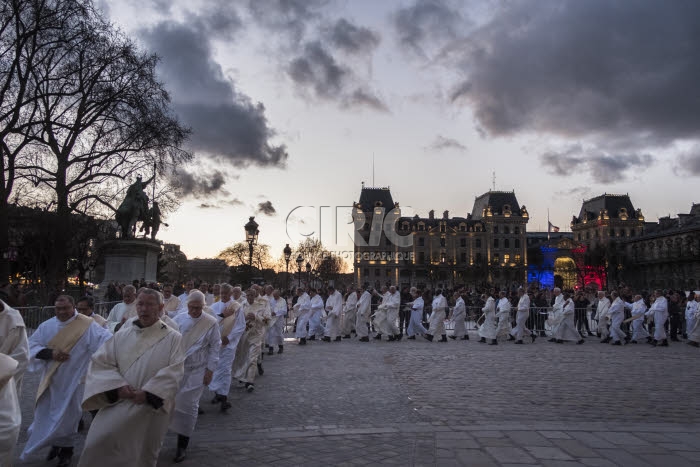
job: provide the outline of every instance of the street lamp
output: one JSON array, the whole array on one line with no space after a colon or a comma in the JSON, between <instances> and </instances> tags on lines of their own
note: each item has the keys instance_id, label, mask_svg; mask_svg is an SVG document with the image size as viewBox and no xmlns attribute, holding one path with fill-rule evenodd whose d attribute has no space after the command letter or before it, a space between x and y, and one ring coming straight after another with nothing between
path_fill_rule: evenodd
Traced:
<instances>
[{"instance_id":1,"label":"street lamp","mask_svg":"<svg viewBox=\"0 0 700 467\"><path fill-rule=\"evenodd\" d=\"M303 258L301 254L299 254L296 260L296 262L298 266L298 287L302 286L301 285L301 267L303 262Z\"/></svg>"},{"instance_id":2,"label":"street lamp","mask_svg":"<svg viewBox=\"0 0 700 467\"><path fill-rule=\"evenodd\" d=\"M258 226L254 219L254 216L250 216L248 223L246 223L244 227L246 234L246 241L249 247L249 266L250 280L252 283L252 270L253 252L253 248L257 241L259 233Z\"/></svg>"},{"instance_id":3,"label":"street lamp","mask_svg":"<svg viewBox=\"0 0 700 467\"><path fill-rule=\"evenodd\" d=\"M306 266L307 278L307 282L311 283L310 282L310 278L311 268L312 268L310 263L308 262L307 261L305 268Z\"/></svg>"},{"instance_id":4,"label":"street lamp","mask_svg":"<svg viewBox=\"0 0 700 467\"><path fill-rule=\"evenodd\" d=\"M286 265L286 275L285 286L285 290L288 290L288 281L289 277L288 274L289 262L291 257L292 251L288 243L283 250L284 257Z\"/></svg>"}]
</instances>

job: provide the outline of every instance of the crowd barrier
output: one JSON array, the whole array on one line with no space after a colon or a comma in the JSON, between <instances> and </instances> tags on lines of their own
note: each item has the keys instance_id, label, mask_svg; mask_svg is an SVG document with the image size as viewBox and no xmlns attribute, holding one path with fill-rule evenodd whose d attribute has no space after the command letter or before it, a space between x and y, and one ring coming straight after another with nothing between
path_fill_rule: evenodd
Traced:
<instances>
[{"instance_id":1,"label":"crowd barrier","mask_svg":"<svg viewBox=\"0 0 700 467\"><path fill-rule=\"evenodd\" d=\"M27 329L32 330L36 329L41 323L55 316L55 306L44 306L42 307L18 307L14 309L19 311L23 318ZM93 312L106 318L113 307L121 302L117 301L111 302L103 302L95 303Z\"/></svg>"}]
</instances>

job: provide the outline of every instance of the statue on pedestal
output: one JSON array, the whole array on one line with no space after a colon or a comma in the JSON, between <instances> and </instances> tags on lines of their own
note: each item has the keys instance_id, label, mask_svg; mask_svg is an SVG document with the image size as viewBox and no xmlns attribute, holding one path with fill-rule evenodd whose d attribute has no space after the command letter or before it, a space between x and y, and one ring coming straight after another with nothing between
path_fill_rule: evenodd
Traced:
<instances>
[{"instance_id":1,"label":"statue on pedestal","mask_svg":"<svg viewBox=\"0 0 700 467\"><path fill-rule=\"evenodd\" d=\"M155 175L144 183L139 175L136 180L128 189L125 197L116 212L116 219L121 229L122 238L135 238L135 228L137 222L146 222L149 210L148 205L149 199L144 190L149 183L154 179Z\"/></svg>"}]
</instances>

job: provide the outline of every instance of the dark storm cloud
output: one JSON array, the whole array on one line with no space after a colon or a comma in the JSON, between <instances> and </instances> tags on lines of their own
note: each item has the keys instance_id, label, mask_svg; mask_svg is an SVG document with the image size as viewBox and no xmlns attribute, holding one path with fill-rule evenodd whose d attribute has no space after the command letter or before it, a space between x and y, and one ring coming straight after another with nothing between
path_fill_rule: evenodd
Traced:
<instances>
[{"instance_id":1,"label":"dark storm cloud","mask_svg":"<svg viewBox=\"0 0 700 467\"><path fill-rule=\"evenodd\" d=\"M261 213L267 216L273 216L276 214L276 210L272 204L271 201L266 201L258 204L257 211L255 212L260 213Z\"/></svg>"},{"instance_id":2,"label":"dark storm cloud","mask_svg":"<svg viewBox=\"0 0 700 467\"><path fill-rule=\"evenodd\" d=\"M700 138L700 94L697 90L700 74L700 2L687 1L663 2L648 0L629 2L611 2L607 0L539 2L533 0L508 3L485 25L474 32L465 40L460 65L466 76L454 97L466 96L475 108L475 116L491 135L501 135L529 131L554 133L568 137L612 138L619 147L632 144L661 145L678 138ZM613 166L622 161L634 159L616 157ZM609 165L607 161L601 161L601 168Z\"/></svg>"},{"instance_id":3,"label":"dark storm cloud","mask_svg":"<svg viewBox=\"0 0 700 467\"><path fill-rule=\"evenodd\" d=\"M625 180L636 171L645 170L655 162L655 158L649 154L624 154L606 152L598 148L590 149L585 149L577 143L561 151L549 151L540 156L541 163L550 173L560 176L580 176L583 171L587 172L596 183L609 184Z\"/></svg>"},{"instance_id":4,"label":"dark storm cloud","mask_svg":"<svg viewBox=\"0 0 700 467\"><path fill-rule=\"evenodd\" d=\"M348 96L346 102L349 107L366 107L381 112L389 112L389 110L385 103L371 91L364 89L360 89L358 88Z\"/></svg>"},{"instance_id":5,"label":"dark storm cloud","mask_svg":"<svg viewBox=\"0 0 700 467\"><path fill-rule=\"evenodd\" d=\"M377 47L380 41L379 35L370 29L355 25L342 17L330 26L326 28L325 33L328 39L333 45L342 50L349 53L363 53L368 52Z\"/></svg>"},{"instance_id":6,"label":"dark storm cloud","mask_svg":"<svg viewBox=\"0 0 700 467\"><path fill-rule=\"evenodd\" d=\"M179 168L170 177L171 184L177 188L183 197L196 198L208 197L220 195L228 195L229 193L225 188L226 179L223 173L215 170L211 176L204 176Z\"/></svg>"},{"instance_id":7,"label":"dark storm cloud","mask_svg":"<svg viewBox=\"0 0 700 467\"><path fill-rule=\"evenodd\" d=\"M208 32L191 26L166 20L149 29L142 31L142 36L150 49L160 55L159 72L171 94L173 107L184 123L193 129L189 143L195 152L204 153L215 158L238 165L253 163L262 166L283 166L288 156L285 145L273 145L270 141L275 133L268 123L262 103L255 103L247 96L236 89L233 82L225 77L220 65L214 60Z\"/></svg>"},{"instance_id":8,"label":"dark storm cloud","mask_svg":"<svg viewBox=\"0 0 700 467\"><path fill-rule=\"evenodd\" d=\"M457 37L465 22L459 10L448 1L430 0L418 0L409 6L401 8L393 15L393 25L398 35L399 42L415 53L423 57L427 57L426 48L432 44L437 44L439 48Z\"/></svg>"},{"instance_id":9,"label":"dark storm cloud","mask_svg":"<svg viewBox=\"0 0 700 467\"><path fill-rule=\"evenodd\" d=\"M288 69L288 73L291 79L298 85L305 87L311 87L314 91L316 96L326 98L338 96L343 86L351 73L350 69L337 63L333 56L323 47L319 41L315 41L305 45L302 55L292 60Z\"/></svg>"},{"instance_id":10,"label":"dark storm cloud","mask_svg":"<svg viewBox=\"0 0 700 467\"><path fill-rule=\"evenodd\" d=\"M442 136L443 135L437 135L435 139L426 149L434 151L453 150L462 151L466 151L467 147L455 139Z\"/></svg>"},{"instance_id":11,"label":"dark storm cloud","mask_svg":"<svg viewBox=\"0 0 700 467\"><path fill-rule=\"evenodd\" d=\"M321 9L328 4L328 0L268 0L264 1L256 0L250 0L248 4L248 8L252 17L258 25L274 32L284 34L295 43L299 43L303 37L308 27L309 23L319 18Z\"/></svg>"}]
</instances>

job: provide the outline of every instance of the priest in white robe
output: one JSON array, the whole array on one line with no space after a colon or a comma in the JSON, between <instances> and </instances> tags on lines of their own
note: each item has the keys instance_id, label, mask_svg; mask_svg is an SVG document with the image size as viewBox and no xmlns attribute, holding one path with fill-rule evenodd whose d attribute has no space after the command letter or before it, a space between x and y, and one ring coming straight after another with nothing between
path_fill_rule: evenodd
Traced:
<instances>
[{"instance_id":1,"label":"priest in white robe","mask_svg":"<svg viewBox=\"0 0 700 467\"><path fill-rule=\"evenodd\" d=\"M374 339L381 340L383 334L388 334L386 314L387 314L386 303L389 294L387 286L381 286L381 293L377 292L376 289L371 291L373 295L380 298L381 301L374 312L373 317L373 324L376 334Z\"/></svg>"},{"instance_id":2,"label":"priest in white robe","mask_svg":"<svg viewBox=\"0 0 700 467\"><path fill-rule=\"evenodd\" d=\"M178 311L180 307L180 302L179 298L173 295L173 285L169 283L165 283L162 288L162 292L164 300L164 307L163 312L172 318Z\"/></svg>"},{"instance_id":3,"label":"priest in white robe","mask_svg":"<svg viewBox=\"0 0 700 467\"><path fill-rule=\"evenodd\" d=\"M340 323L343 306L342 299L342 295L332 286L328 287L329 296L326 301L325 308L327 314L327 318L323 340L329 342L332 340L337 341L341 341L340 328Z\"/></svg>"},{"instance_id":4,"label":"priest in white robe","mask_svg":"<svg viewBox=\"0 0 700 467\"><path fill-rule=\"evenodd\" d=\"M385 304L386 308L386 330L390 341L400 341L402 337L401 331L399 329L398 325L399 311L401 303L401 297L400 293L395 286L390 286Z\"/></svg>"},{"instance_id":5,"label":"priest in white robe","mask_svg":"<svg viewBox=\"0 0 700 467\"><path fill-rule=\"evenodd\" d=\"M246 330L237 349L233 364L233 377L245 383L246 391L253 392L256 375L263 372L259 360L262 350L264 331L271 318L271 313L268 301L259 296L256 290L252 288L246 292L246 302L243 307L243 312L245 316ZM316 293L312 288L311 292Z\"/></svg>"},{"instance_id":6,"label":"priest in white robe","mask_svg":"<svg viewBox=\"0 0 700 467\"><path fill-rule=\"evenodd\" d=\"M17 441L21 425L21 411L17 389L17 385L14 379L14 375L16 375L19 364L17 360L4 353L0 353L0 466L7 467L12 467L14 455L14 451Z\"/></svg>"},{"instance_id":7,"label":"priest in white robe","mask_svg":"<svg viewBox=\"0 0 700 467\"><path fill-rule=\"evenodd\" d=\"M107 319L107 328L113 333L125 322L136 315L135 305L136 293L135 287L131 285L128 285L123 288L122 295L123 301L114 306L110 312Z\"/></svg>"},{"instance_id":8,"label":"priest in white robe","mask_svg":"<svg viewBox=\"0 0 700 467\"><path fill-rule=\"evenodd\" d=\"M556 328L555 335L554 333L555 342L560 344L566 341L574 341L578 344L583 344L584 340L576 328L575 323L575 304L569 293L566 292L561 294L563 298L563 307L560 313L560 321Z\"/></svg>"},{"instance_id":9,"label":"priest in white robe","mask_svg":"<svg viewBox=\"0 0 700 467\"><path fill-rule=\"evenodd\" d=\"M82 407L86 410L99 410L90 427L78 466L120 467L124 466L143 467L155 467L175 402L175 397L184 374L184 355L181 348L181 335L159 319L164 307L162 294L154 290L148 289L140 292L136 301L137 317L126 322L119 331L92 356L86 379Z\"/></svg>"},{"instance_id":10,"label":"priest in white robe","mask_svg":"<svg viewBox=\"0 0 700 467\"><path fill-rule=\"evenodd\" d=\"M687 338L691 331L694 327L695 323L695 316L698 310L700 304L697 300L699 296L694 292L690 292L686 305L684 317L685 317L685 331L684 338Z\"/></svg>"},{"instance_id":11,"label":"priest in white robe","mask_svg":"<svg viewBox=\"0 0 700 467\"><path fill-rule=\"evenodd\" d=\"M184 374L181 385L176 397L173 417L170 423L169 430L178 434L177 450L174 462L182 462L185 458L189 440L194 430L197 419L200 399L205 386L211 383L213 374L217 367L221 344L221 337L217 320L209 314L203 312L205 306L205 296L200 290L193 290L188 294L187 301L188 312L178 314L174 319L179 326L182 337L181 347L185 355Z\"/></svg>"},{"instance_id":12,"label":"priest in white robe","mask_svg":"<svg viewBox=\"0 0 700 467\"><path fill-rule=\"evenodd\" d=\"M551 318L547 320L551 326L552 337L549 340L549 342L556 342L556 335L558 326L560 325L563 319L564 296L563 296L560 288L556 287L552 291L555 299L553 303L551 313Z\"/></svg>"},{"instance_id":13,"label":"priest in white robe","mask_svg":"<svg viewBox=\"0 0 700 467\"><path fill-rule=\"evenodd\" d=\"M608 311L608 315L611 321L610 334L612 341L612 345L622 345L622 341L627 342L628 337L621 328L622 323L624 320L625 316L624 312L626 303L619 296L617 292L614 290L611 294L612 303Z\"/></svg>"},{"instance_id":14,"label":"priest in white robe","mask_svg":"<svg viewBox=\"0 0 700 467\"><path fill-rule=\"evenodd\" d=\"M432 302L432 308L431 315L429 319L429 324L430 324L428 332L424 337L430 341L433 341L434 336L438 335L442 336L439 342L447 342L446 331L445 332L444 321L446 316L446 312L448 307L447 302L440 289L437 289Z\"/></svg>"},{"instance_id":15,"label":"priest in white robe","mask_svg":"<svg viewBox=\"0 0 700 467\"><path fill-rule=\"evenodd\" d=\"M23 376L27 368L29 360L29 347L25 324L21 314L6 303L0 299L0 353L12 357L17 363L16 369L13 378L16 388L17 395L21 395L21 388Z\"/></svg>"},{"instance_id":16,"label":"priest in white robe","mask_svg":"<svg viewBox=\"0 0 700 467\"><path fill-rule=\"evenodd\" d=\"M529 333L533 344L536 338L536 334L528 329L527 329L526 324L530 311L530 299L524 288L520 288L518 291L519 299L516 314L516 325L511 332L511 336L513 336L515 340L515 344L523 344L523 337Z\"/></svg>"},{"instance_id":17,"label":"priest in white robe","mask_svg":"<svg viewBox=\"0 0 700 467\"><path fill-rule=\"evenodd\" d=\"M295 337L299 339L299 345L306 345L307 329L307 325L311 314L310 297L301 287L297 289L298 296L296 304L294 305L294 309L296 316L296 328Z\"/></svg>"},{"instance_id":18,"label":"priest in white robe","mask_svg":"<svg viewBox=\"0 0 700 467\"><path fill-rule=\"evenodd\" d=\"M351 338L351 333L355 330L357 307L358 299L360 295L360 292L351 288L350 292L348 292L345 298L342 332L343 338Z\"/></svg>"},{"instance_id":19,"label":"priest in white robe","mask_svg":"<svg viewBox=\"0 0 700 467\"><path fill-rule=\"evenodd\" d=\"M647 316L652 316L654 323L654 340L650 343L654 346L668 346L668 342L665 327L666 320L668 319L668 302L661 290L656 290L654 294L655 299L645 314Z\"/></svg>"},{"instance_id":20,"label":"priest in white robe","mask_svg":"<svg viewBox=\"0 0 700 467\"><path fill-rule=\"evenodd\" d=\"M408 340L416 340L416 334L423 336L428 335L428 330L422 325L422 320L424 309L424 300L422 296L422 292L420 289L412 288L411 293L413 300L410 304L411 308L411 312L409 324L407 330Z\"/></svg>"},{"instance_id":21,"label":"priest in white robe","mask_svg":"<svg viewBox=\"0 0 700 467\"><path fill-rule=\"evenodd\" d=\"M286 298L280 296L279 290L275 289L273 292L274 306L271 308L272 318L274 322L270 327L267 334L266 342L271 356L274 351L274 346L278 346L278 354L283 353L284 345L284 331L287 312L287 303Z\"/></svg>"},{"instance_id":22,"label":"priest in white robe","mask_svg":"<svg viewBox=\"0 0 700 467\"><path fill-rule=\"evenodd\" d=\"M490 295L483 294L481 298L486 301L482 310L484 321L480 326L478 332L480 338L479 342L484 344L488 340L492 341L496 339L496 303L494 297Z\"/></svg>"},{"instance_id":23,"label":"priest in white robe","mask_svg":"<svg viewBox=\"0 0 700 467\"><path fill-rule=\"evenodd\" d=\"M462 340L468 340L469 338L466 328L466 304L459 291L454 291L453 297L455 300L455 305L451 313L451 318L453 329L453 334L449 337L454 340L458 339Z\"/></svg>"},{"instance_id":24,"label":"priest in white robe","mask_svg":"<svg viewBox=\"0 0 700 467\"><path fill-rule=\"evenodd\" d=\"M650 341L651 339L650 335L644 327L644 320L647 307L641 295L635 295L631 313L631 322L632 334L631 343L636 344L643 340Z\"/></svg>"},{"instance_id":25,"label":"priest in white robe","mask_svg":"<svg viewBox=\"0 0 700 467\"><path fill-rule=\"evenodd\" d=\"M598 301L596 309L596 317L598 324L598 335L601 339L601 342L606 343L610 341L608 325L609 323L608 311L611 305L611 301L606 297L604 291L598 291Z\"/></svg>"},{"instance_id":26,"label":"priest in white robe","mask_svg":"<svg viewBox=\"0 0 700 467\"><path fill-rule=\"evenodd\" d=\"M100 326L106 328L107 326L107 319L94 312L94 298L91 296L84 296L77 300L76 305L76 309L79 313L84 315L92 319Z\"/></svg>"},{"instance_id":27,"label":"priest in white robe","mask_svg":"<svg viewBox=\"0 0 700 467\"><path fill-rule=\"evenodd\" d=\"M218 363L209 386L209 390L215 393L212 403L221 403L220 410L224 412L231 408L231 403L227 401L232 379L232 367L237 348L246 328L245 316L241 306L237 301L230 299L230 284L223 284L221 288L221 298L226 299L225 307L217 316L221 337L221 346Z\"/></svg>"},{"instance_id":28,"label":"priest in white robe","mask_svg":"<svg viewBox=\"0 0 700 467\"><path fill-rule=\"evenodd\" d=\"M369 342L369 321L371 313L371 293L367 290L365 290L358 299L356 321L356 332L360 342Z\"/></svg>"},{"instance_id":29,"label":"priest in white robe","mask_svg":"<svg viewBox=\"0 0 700 467\"><path fill-rule=\"evenodd\" d=\"M324 306L322 297L319 295L317 290L313 288L309 288L310 306L311 307L309 321L309 328L307 338L307 340L315 340L318 334L320 340L324 333L324 327L322 321L324 313Z\"/></svg>"},{"instance_id":30,"label":"priest in white robe","mask_svg":"<svg viewBox=\"0 0 700 467\"><path fill-rule=\"evenodd\" d=\"M41 371L41 381L37 392L34 419L28 430L29 437L20 458L25 461L38 451L46 447L51 447L47 460L59 457L59 466L64 467L70 465L79 421L82 415L81 402L83 394L83 380L92 354L112 335L106 330L90 319L76 312L73 297L62 295L56 299L55 306L56 316L40 324L29 340L30 361L29 371L34 372Z\"/></svg>"},{"instance_id":31,"label":"priest in white robe","mask_svg":"<svg viewBox=\"0 0 700 467\"><path fill-rule=\"evenodd\" d=\"M696 294L695 298L698 303L695 313L693 323L693 327L687 330L688 336L688 340L687 344L696 347L700 347L700 294Z\"/></svg>"},{"instance_id":32,"label":"priest in white robe","mask_svg":"<svg viewBox=\"0 0 700 467\"><path fill-rule=\"evenodd\" d=\"M499 299L496 306L496 315L497 321L496 338L492 341L491 345L497 344L497 338L508 336L509 340L514 340L514 337L510 334L512 329L511 324L511 311L512 307L510 302L506 295L506 291L501 291L499 294Z\"/></svg>"}]
</instances>

